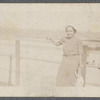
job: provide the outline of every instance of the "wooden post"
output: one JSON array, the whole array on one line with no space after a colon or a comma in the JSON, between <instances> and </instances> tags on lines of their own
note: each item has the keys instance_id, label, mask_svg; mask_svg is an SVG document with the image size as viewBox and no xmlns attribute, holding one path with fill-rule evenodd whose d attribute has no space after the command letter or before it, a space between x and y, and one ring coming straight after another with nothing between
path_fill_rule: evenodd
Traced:
<instances>
[{"instance_id":1,"label":"wooden post","mask_svg":"<svg viewBox=\"0 0 100 100\"><path fill-rule=\"evenodd\" d=\"M85 87L86 79L86 62L87 54L87 50L88 46L86 45L84 45L83 48L83 66L84 66L82 70L82 72L84 80L84 85Z\"/></svg>"},{"instance_id":2,"label":"wooden post","mask_svg":"<svg viewBox=\"0 0 100 100\"><path fill-rule=\"evenodd\" d=\"M18 39L16 42L16 64L15 75L16 85L19 85L20 83L20 41Z\"/></svg>"},{"instance_id":3,"label":"wooden post","mask_svg":"<svg viewBox=\"0 0 100 100\"><path fill-rule=\"evenodd\" d=\"M12 84L12 56L10 56L9 59L10 60L9 63L9 74L8 85L11 86Z\"/></svg>"}]
</instances>

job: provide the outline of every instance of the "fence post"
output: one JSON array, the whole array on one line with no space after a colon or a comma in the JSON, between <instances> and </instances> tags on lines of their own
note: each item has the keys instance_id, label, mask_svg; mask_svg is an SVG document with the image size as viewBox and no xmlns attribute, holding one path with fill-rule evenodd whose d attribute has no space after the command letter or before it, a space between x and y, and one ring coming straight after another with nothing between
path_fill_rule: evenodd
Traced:
<instances>
[{"instance_id":1,"label":"fence post","mask_svg":"<svg viewBox=\"0 0 100 100\"><path fill-rule=\"evenodd\" d=\"M8 57L10 58L9 61L10 59L9 68L9 75L8 84L9 86L12 85L12 56Z\"/></svg>"},{"instance_id":2,"label":"fence post","mask_svg":"<svg viewBox=\"0 0 100 100\"><path fill-rule=\"evenodd\" d=\"M82 71L84 80L84 85L85 87L86 79L86 64L87 52L88 47L89 46L85 45L83 47L83 66L84 66Z\"/></svg>"},{"instance_id":3,"label":"fence post","mask_svg":"<svg viewBox=\"0 0 100 100\"><path fill-rule=\"evenodd\" d=\"M18 39L16 42L16 64L15 75L16 85L19 85L20 83L20 41Z\"/></svg>"}]
</instances>

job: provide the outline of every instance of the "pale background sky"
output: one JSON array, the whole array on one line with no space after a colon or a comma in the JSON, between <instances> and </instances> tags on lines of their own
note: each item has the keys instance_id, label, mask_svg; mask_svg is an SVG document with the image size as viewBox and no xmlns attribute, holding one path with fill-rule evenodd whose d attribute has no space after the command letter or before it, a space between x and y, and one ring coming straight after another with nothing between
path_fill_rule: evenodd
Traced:
<instances>
[{"instance_id":1,"label":"pale background sky","mask_svg":"<svg viewBox=\"0 0 100 100\"><path fill-rule=\"evenodd\" d=\"M90 31L88 30L96 31L100 31L100 4L0 4L0 28L15 28L19 29L20 28L32 29L39 30L37 29L50 30L64 30L65 26L70 24L71 25L75 26L79 31Z\"/></svg>"}]
</instances>

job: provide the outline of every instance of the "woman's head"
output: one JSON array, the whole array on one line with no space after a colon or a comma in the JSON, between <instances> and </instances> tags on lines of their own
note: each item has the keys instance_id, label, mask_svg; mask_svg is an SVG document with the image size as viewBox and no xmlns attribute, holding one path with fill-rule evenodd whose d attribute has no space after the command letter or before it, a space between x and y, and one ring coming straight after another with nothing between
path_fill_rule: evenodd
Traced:
<instances>
[{"instance_id":1,"label":"woman's head","mask_svg":"<svg viewBox=\"0 0 100 100\"><path fill-rule=\"evenodd\" d=\"M68 25L65 29L66 32L68 37L70 38L73 37L76 32L76 29L72 26Z\"/></svg>"}]
</instances>

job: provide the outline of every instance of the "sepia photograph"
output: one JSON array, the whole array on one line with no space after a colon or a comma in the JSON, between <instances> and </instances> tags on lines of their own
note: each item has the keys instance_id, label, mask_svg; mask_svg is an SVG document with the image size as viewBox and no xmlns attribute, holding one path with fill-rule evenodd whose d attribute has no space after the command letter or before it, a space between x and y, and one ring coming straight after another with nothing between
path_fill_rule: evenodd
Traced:
<instances>
[{"instance_id":1,"label":"sepia photograph","mask_svg":"<svg viewBox=\"0 0 100 100\"><path fill-rule=\"evenodd\" d=\"M18 3L18 4L12 3L14 4L0 4L0 96L9 96L42 97L92 97L92 96L96 97L100 97L100 4L78 4L80 3L72 4L60 4L62 3L56 4L32 4L34 3L28 4L22 4Z\"/></svg>"}]
</instances>

